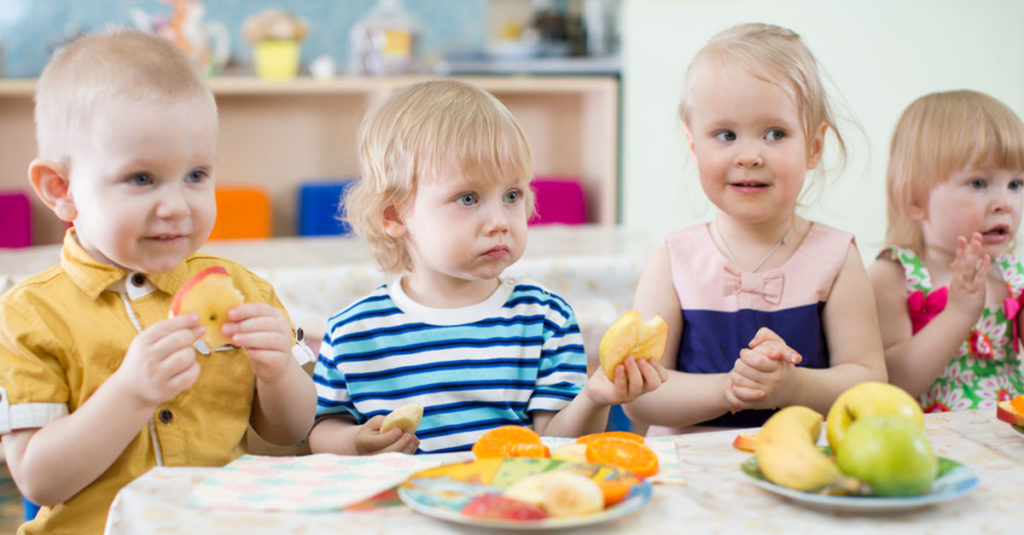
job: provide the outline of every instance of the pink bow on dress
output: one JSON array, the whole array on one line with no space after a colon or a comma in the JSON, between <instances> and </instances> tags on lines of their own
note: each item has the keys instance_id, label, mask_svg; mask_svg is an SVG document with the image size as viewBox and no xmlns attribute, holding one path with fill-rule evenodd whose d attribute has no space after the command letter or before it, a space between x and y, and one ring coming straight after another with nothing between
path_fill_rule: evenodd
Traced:
<instances>
[{"instance_id":1,"label":"pink bow on dress","mask_svg":"<svg viewBox=\"0 0 1024 535\"><path fill-rule=\"evenodd\" d=\"M780 272L764 274L754 273L744 273L731 266L725 265L723 271L723 296L736 295L743 293L747 293L761 296L765 302L775 305L780 304L784 283L784 274Z\"/></svg>"},{"instance_id":2,"label":"pink bow on dress","mask_svg":"<svg viewBox=\"0 0 1024 535\"><path fill-rule=\"evenodd\" d=\"M1013 340L1015 351L1020 352L1019 344L1020 342L1019 338L1017 317L1022 307L1022 301L1024 301L1024 291L1016 298L1012 298L1012 288L1008 288L1011 296L1005 299L1003 305L1004 313L1006 317L1012 325Z\"/></svg>"},{"instance_id":3,"label":"pink bow on dress","mask_svg":"<svg viewBox=\"0 0 1024 535\"><path fill-rule=\"evenodd\" d=\"M943 287L936 290L929 292L926 296L923 290L918 290L911 293L907 301L908 307L908 311L912 324L912 334L916 334L920 330L945 308L948 297L948 287Z\"/></svg>"}]
</instances>

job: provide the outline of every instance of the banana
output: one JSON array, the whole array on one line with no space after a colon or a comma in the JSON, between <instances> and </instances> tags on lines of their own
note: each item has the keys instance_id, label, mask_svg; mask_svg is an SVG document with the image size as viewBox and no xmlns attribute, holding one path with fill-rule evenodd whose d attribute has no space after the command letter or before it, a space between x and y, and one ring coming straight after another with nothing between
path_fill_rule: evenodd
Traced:
<instances>
[{"instance_id":1,"label":"banana","mask_svg":"<svg viewBox=\"0 0 1024 535\"><path fill-rule=\"evenodd\" d=\"M604 499L602 491L595 481L583 475L566 471L553 472L547 480L544 488L542 506L547 513L554 517L579 516L599 512L604 508Z\"/></svg>"},{"instance_id":2,"label":"banana","mask_svg":"<svg viewBox=\"0 0 1024 535\"><path fill-rule=\"evenodd\" d=\"M552 459L562 460L576 462L586 462L586 457L587 445L578 443L569 443L559 447L552 452Z\"/></svg>"},{"instance_id":3,"label":"banana","mask_svg":"<svg viewBox=\"0 0 1024 535\"><path fill-rule=\"evenodd\" d=\"M384 433L395 427L399 428L405 433L414 434L421 420L423 413L423 407L414 403L410 403L399 407L388 414L381 423L380 433Z\"/></svg>"},{"instance_id":4,"label":"banana","mask_svg":"<svg viewBox=\"0 0 1024 535\"><path fill-rule=\"evenodd\" d=\"M548 479L557 472L540 472L524 477L507 487L502 494L508 498L532 504L541 507L543 506L544 494Z\"/></svg>"},{"instance_id":5,"label":"banana","mask_svg":"<svg viewBox=\"0 0 1024 535\"><path fill-rule=\"evenodd\" d=\"M817 445L823 421L822 415L812 409L801 406L791 406L782 409L768 419L756 437L755 454L761 471L767 479L779 485L798 490L812 492L834 487L846 488L851 482L839 470L835 462L821 451Z\"/></svg>"}]
</instances>

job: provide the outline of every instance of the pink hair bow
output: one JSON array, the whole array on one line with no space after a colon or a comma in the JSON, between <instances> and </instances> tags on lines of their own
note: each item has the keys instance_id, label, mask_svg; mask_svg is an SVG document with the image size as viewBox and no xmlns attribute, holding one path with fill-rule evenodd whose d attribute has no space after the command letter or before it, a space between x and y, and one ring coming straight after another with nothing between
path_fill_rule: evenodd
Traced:
<instances>
[{"instance_id":1,"label":"pink hair bow","mask_svg":"<svg viewBox=\"0 0 1024 535\"><path fill-rule=\"evenodd\" d=\"M1018 324L1017 317L1022 307L1022 301L1024 301L1024 291L1016 298L1012 298L1012 288L1009 288L1011 297L1005 298L1003 305L1005 315L1012 325L1012 331L1015 350L1019 353L1020 349L1019 345L1020 341L1018 330Z\"/></svg>"},{"instance_id":2,"label":"pink hair bow","mask_svg":"<svg viewBox=\"0 0 1024 535\"><path fill-rule=\"evenodd\" d=\"M926 295L923 290L918 290L911 293L907 301L908 307L908 311L912 324L912 333L915 334L920 330L946 307L948 296L948 287L943 287L930 292Z\"/></svg>"},{"instance_id":3,"label":"pink hair bow","mask_svg":"<svg viewBox=\"0 0 1024 535\"><path fill-rule=\"evenodd\" d=\"M743 293L747 293L761 296L763 300L771 304L776 305L780 303L784 284L784 274L780 272L764 274L742 272L727 264L723 271L723 296L736 295Z\"/></svg>"}]
</instances>

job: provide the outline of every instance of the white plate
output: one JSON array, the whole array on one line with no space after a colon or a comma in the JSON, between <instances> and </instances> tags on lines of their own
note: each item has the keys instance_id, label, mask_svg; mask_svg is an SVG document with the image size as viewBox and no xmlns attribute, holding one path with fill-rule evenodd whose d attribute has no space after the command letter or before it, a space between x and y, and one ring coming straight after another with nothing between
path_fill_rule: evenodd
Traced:
<instances>
[{"instance_id":1,"label":"white plate","mask_svg":"<svg viewBox=\"0 0 1024 535\"><path fill-rule=\"evenodd\" d=\"M569 470L608 479L635 478L632 474L599 465L544 459L511 458L502 460L500 472L504 477L493 476L494 470L474 468L480 461L453 464L424 471L411 477L397 489L401 500L412 509L425 515L456 523L484 527L521 530L539 530L576 527L604 522L632 513L647 503L651 497L652 488L649 482L643 481L636 485L625 499L598 513L576 517L550 518L534 521L521 521L471 516L462 513L461 509L470 499L481 494L500 493L501 488L527 475L541 471L558 470Z\"/></svg>"},{"instance_id":2,"label":"white plate","mask_svg":"<svg viewBox=\"0 0 1024 535\"><path fill-rule=\"evenodd\" d=\"M911 510L944 502L958 498L974 490L979 482L975 472L963 464L939 457L939 476L928 491L922 495L902 497L849 496L804 492L777 485L767 480L759 471L755 457L750 457L740 468L757 485L764 489L803 504L835 511L870 513L879 513Z\"/></svg>"}]
</instances>

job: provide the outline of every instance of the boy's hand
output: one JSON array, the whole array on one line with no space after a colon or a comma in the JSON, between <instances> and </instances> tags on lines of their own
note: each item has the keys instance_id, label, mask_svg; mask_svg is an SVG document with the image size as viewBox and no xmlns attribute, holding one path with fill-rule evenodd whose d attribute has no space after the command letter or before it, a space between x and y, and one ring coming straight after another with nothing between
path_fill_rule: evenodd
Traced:
<instances>
[{"instance_id":1,"label":"boy's hand","mask_svg":"<svg viewBox=\"0 0 1024 535\"><path fill-rule=\"evenodd\" d=\"M233 345L246 349L253 363L254 372L257 378L264 381L271 381L283 375L285 371L294 359L291 352L293 341L291 328L284 314L280 309L265 303L246 303L237 306L228 311L228 321L222 327L222 334L231 337Z\"/></svg>"},{"instance_id":2,"label":"boy's hand","mask_svg":"<svg viewBox=\"0 0 1024 535\"><path fill-rule=\"evenodd\" d=\"M948 308L963 313L972 326L980 316L985 303L987 289L986 285L991 259L988 254L981 254L981 235L976 232L971 236L970 243L965 237L959 237L955 259L951 264L951 278L949 283Z\"/></svg>"},{"instance_id":3,"label":"boy's hand","mask_svg":"<svg viewBox=\"0 0 1024 535\"><path fill-rule=\"evenodd\" d=\"M115 380L145 403L154 406L172 398L192 385L199 376L199 365L196 360L193 345L203 333L196 314L187 314L161 321L144 330L133 339L121 364L110 379Z\"/></svg>"},{"instance_id":4,"label":"boy's hand","mask_svg":"<svg viewBox=\"0 0 1024 535\"><path fill-rule=\"evenodd\" d=\"M614 380L609 380L604 371L600 369L595 371L585 385L585 391L592 401L602 406L628 403L633 401L645 393L655 390L669 378L667 372L658 362L647 359L639 359L629 356L619 365L615 367Z\"/></svg>"},{"instance_id":5,"label":"boy's hand","mask_svg":"<svg viewBox=\"0 0 1024 535\"><path fill-rule=\"evenodd\" d=\"M418 450L419 440L415 435L403 432L397 428L393 428L384 434L380 433L380 428L384 418L382 414L372 418L362 425L356 435L355 446L359 455L368 455L389 452L397 452L409 454L413 454Z\"/></svg>"}]
</instances>

